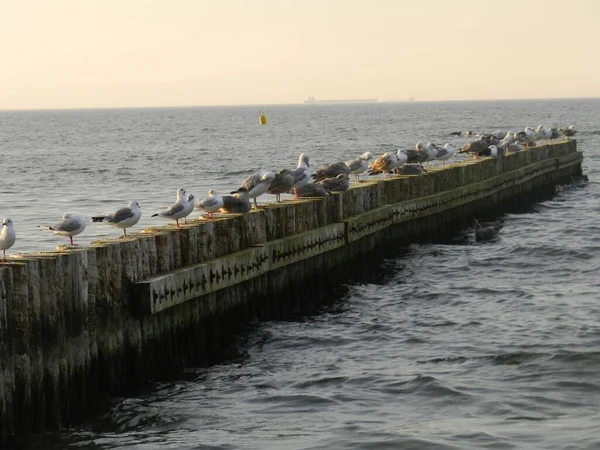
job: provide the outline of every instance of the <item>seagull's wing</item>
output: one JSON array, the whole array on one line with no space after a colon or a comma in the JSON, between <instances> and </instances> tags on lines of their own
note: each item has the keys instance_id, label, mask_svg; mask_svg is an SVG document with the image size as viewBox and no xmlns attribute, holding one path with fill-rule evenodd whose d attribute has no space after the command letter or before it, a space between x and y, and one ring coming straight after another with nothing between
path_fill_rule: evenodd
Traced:
<instances>
[{"instance_id":1,"label":"seagull's wing","mask_svg":"<svg viewBox=\"0 0 600 450\"><path fill-rule=\"evenodd\" d=\"M294 178L294 184L295 184L301 181L305 178L306 178L307 173L305 169L303 168L297 168L293 170Z\"/></svg>"},{"instance_id":2,"label":"seagull's wing","mask_svg":"<svg viewBox=\"0 0 600 450\"><path fill-rule=\"evenodd\" d=\"M82 226L78 221L71 218L72 219L66 219L50 227L49 226L49 230L63 232L72 232L77 230Z\"/></svg>"},{"instance_id":3,"label":"seagull's wing","mask_svg":"<svg viewBox=\"0 0 600 450\"><path fill-rule=\"evenodd\" d=\"M180 202L176 202L168 207L166 210L160 212L159 215L160 215L164 217L170 217L180 213L184 210L184 204Z\"/></svg>"},{"instance_id":4,"label":"seagull's wing","mask_svg":"<svg viewBox=\"0 0 600 450\"><path fill-rule=\"evenodd\" d=\"M262 173L261 172L257 172L249 176L242 182L241 187L245 187L249 192L261 182Z\"/></svg>"},{"instance_id":5,"label":"seagull's wing","mask_svg":"<svg viewBox=\"0 0 600 450\"><path fill-rule=\"evenodd\" d=\"M447 149L443 148L439 148L438 152L436 156L436 158L439 158L445 156L449 153Z\"/></svg>"},{"instance_id":6,"label":"seagull's wing","mask_svg":"<svg viewBox=\"0 0 600 450\"><path fill-rule=\"evenodd\" d=\"M355 159L345 162L350 172L352 172L358 170L362 167L362 164L363 160L359 158L355 158Z\"/></svg>"},{"instance_id":7,"label":"seagull's wing","mask_svg":"<svg viewBox=\"0 0 600 450\"><path fill-rule=\"evenodd\" d=\"M115 213L111 214L105 218L105 221L112 223L119 223L130 218L134 217L134 213L132 209L128 207L118 209Z\"/></svg>"}]
</instances>

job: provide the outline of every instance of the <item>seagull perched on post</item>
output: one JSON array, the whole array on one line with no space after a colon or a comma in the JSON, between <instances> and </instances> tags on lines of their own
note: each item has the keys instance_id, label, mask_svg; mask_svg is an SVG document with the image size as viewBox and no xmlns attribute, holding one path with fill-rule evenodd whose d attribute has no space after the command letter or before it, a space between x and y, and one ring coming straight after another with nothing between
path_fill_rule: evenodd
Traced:
<instances>
[{"instance_id":1,"label":"seagull perched on post","mask_svg":"<svg viewBox=\"0 0 600 450\"><path fill-rule=\"evenodd\" d=\"M276 174L267 191L267 193L276 195L276 202L281 203L281 194L284 193L289 192L292 187L294 183L294 175L291 169L282 169Z\"/></svg>"},{"instance_id":2,"label":"seagull perched on post","mask_svg":"<svg viewBox=\"0 0 600 450\"><path fill-rule=\"evenodd\" d=\"M275 173L268 171L266 172L262 171L258 171L244 179L240 186L236 191L232 191L231 194L239 193L241 188L245 188L248 198L253 199L255 207L258 210L257 197L266 193L275 177Z\"/></svg>"},{"instance_id":3,"label":"seagull perched on post","mask_svg":"<svg viewBox=\"0 0 600 450\"><path fill-rule=\"evenodd\" d=\"M447 142L438 152L436 156L436 160L442 161L442 164L445 164L445 162L452 158L456 151L456 148Z\"/></svg>"},{"instance_id":4,"label":"seagull perched on post","mask_svg":"<svg viewBox=\"0 0 600 450\"><path fill-rule=\"evenodd\" d=\"M191 204L191 209L189 203L186 197L186 193L184 189L181 188L177 190L176 199L175 203L171 204L168 208L152 215L152 217L158 216L176 221L176 226L179 227L179 220L185 217L190 214L193 209L193 200Z\"/></svg>"},{"instance_id":5,"label":"seagull perched on post","mask_svg":"<svg viewBox=\"0 0 600 450\"><path fill-rule=\"evenodd\" d=\"M226 213L245 213L249 212L251 208L251 204L247 194L247 189L242 186L237 190L235 195L231 196L222 196L223 204L221 210Z\"/></svg>"},{"instance_id":6,"label":"seagull perched on post","mask_svg":"<svg viewBox=\"0 0 600 450\"><path fill-rule=\"evenodd\" d=\"M83 232L86 227L86 221L83 216L73 215L69 213L65 213L62 217L63 220L51 226L40 226L39 229L46 231L51 231L53 235L59 235L69 237L70 241L70 245L78 245L73 242L73 236L77 235Z\"/></svg>"},{"instance_id":7,"label":"seagull perched on post","mask_svg":"<svg viewBox=\"0 0 600 450\"><path fill-rule=\"evenodd\" d=\"M299 198L296 189L297 189L307 184L311 179L311 173L309 163L309 157L302 152L299 156L297 168L292 171L294 175L294 183L291 188L294 189L295 197L297 199Z\"/></svg>"},{"instance_id":8,"label":"seagull perched on post","mask_svg":"<svg viewBox=\"0 0 600 450\"><path fill-rule=\"evenodd\" d=\"M6 262L6 250L12 247L16 240L16 233L14 229L12 220L9 218L4 218L0 230L0 248L3 252L3 261Z\"/></svg>"},{"instance_id":9,"label":"seagull perched on post","mask_svg":"<svg viewBox=\"0 0 600 450\"><path fill-rule=\"evenodd\" d=\"M398 161L396 153L391 152L387 152L375 159L369 166L369 175L375 175L383 172L383 176L385 179L389 171L393 169L396 165Z\"/></svg>"},{"instance_id":10,"label":"seagull perched on post","mask_svg":"<svg viewBox=\"0 0 600 450\"><path fill-rule=\"evenodd\" d=\"M196 208L206 211L209 219L213 219L213 213L217 211L222 207L224 202L222 196L217 193L213 188L208 191L208 197L205 198L198 201L195 205Z\"/></svg>"},{"instance_id":11,"label":"seagull perched on post","mask_svg":"<svg viewBox=\"0 0 600 450\"><path fill-rule=\"evenodd\" d=\"M92 216L92 222L104 222L111 226L123 229L123 237L127 237L126 229L137 224L140 219L142 214L139 203L133 199L127 206L119 209L115 212L111 214L103 216Z\"/></svg>"},{"instance_id":12,"label":"seagull perched on post","mask_svg":"<svg viewBox=\"0 0 600 450\"><path fill-rule=\"evenodd\" d=\"M349 175L349 169L345 162L333 162L335 163L330 163L316 169L312 175L312 178L317 182L325 179L338 177L336 175L342 174Z\"/></svg>"},{"instance_id":13,"label":"seagull perched on post","mask_svg":"<svg viewBox=\"0 0 600 450\"><path fill-rule=\"evenodd\" d=\"M355 174L357 182L360 182L360 174L365 172L369 166L370 163L373 159L373 154L369 151L364 153L360 156L354 159L346 161L345 164L347 165L350 174Z\"/></svg>"}]
</instances>

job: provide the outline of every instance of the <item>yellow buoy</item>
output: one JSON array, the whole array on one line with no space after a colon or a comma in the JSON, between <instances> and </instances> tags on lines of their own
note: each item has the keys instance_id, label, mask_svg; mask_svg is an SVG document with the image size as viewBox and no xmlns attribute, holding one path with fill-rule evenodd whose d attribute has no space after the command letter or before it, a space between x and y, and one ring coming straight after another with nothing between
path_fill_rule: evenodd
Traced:
<instances>
[{"instance_id":1,"label":"yellow buoy","mask_svg":"<svg viewBox=\"0 0 600 450\"><path fill-rule=\"evenodd\" d=\"M263 111L259 111L259 124L262 125L266 125L267 123L266 117Z\"/></svg>"}]
</instances>

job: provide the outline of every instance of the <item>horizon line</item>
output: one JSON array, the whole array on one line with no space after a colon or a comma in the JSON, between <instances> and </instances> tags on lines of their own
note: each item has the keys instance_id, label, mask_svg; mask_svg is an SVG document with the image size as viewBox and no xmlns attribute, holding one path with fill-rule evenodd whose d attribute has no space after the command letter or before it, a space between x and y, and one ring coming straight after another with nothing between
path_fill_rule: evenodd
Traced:
<instances>
[{"instance_id":1,"label":"horizon line","mask_svg":"<svg viewBox=\"0 0 600 450\"><path fill-rule=\"evenodd\" d=\"M173 109L196 108L208 108L249 107L295 106L314 106L318 107L327 106L355 106L359 103L348 103L328 104L311 103L307 104L303 101L298 103L259 103L235 104L184 105L141 106L87 106L65 107L20 108L9 108L5 109L0 107L0 113L11 112L55 111L100 110L129 109ZM469 99L435 100L377 100L373 102L359 104L364 105L402 103L412 104L417 103L447 103L470 102L501 101L530 101L541 100L545 101L558 100L587 100L600 99L600 96L592 96L588 97L550 97L542 98L538 97L524 98L503 98ZM338 99L324 99L324 101L336 100Z\"/></svg>"}]
</instances>

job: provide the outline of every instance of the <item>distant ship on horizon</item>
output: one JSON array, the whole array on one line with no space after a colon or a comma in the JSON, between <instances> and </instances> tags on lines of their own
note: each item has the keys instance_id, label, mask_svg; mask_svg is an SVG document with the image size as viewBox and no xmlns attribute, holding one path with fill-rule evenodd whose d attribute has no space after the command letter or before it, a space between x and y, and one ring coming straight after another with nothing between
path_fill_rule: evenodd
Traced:
<instances>
[{"instance_id":1,"label":"distant ship on horizon","mask_svg":"<svg viewBox=\"0 0 600 450\"><path fill-rule=\"evenodd\" d=\"M307 100L304 101L305 104L334 104L357 103L377 103L379 99L325 99L321 100L314 97L310 95Z\"/></svg>"}]
</instances>

